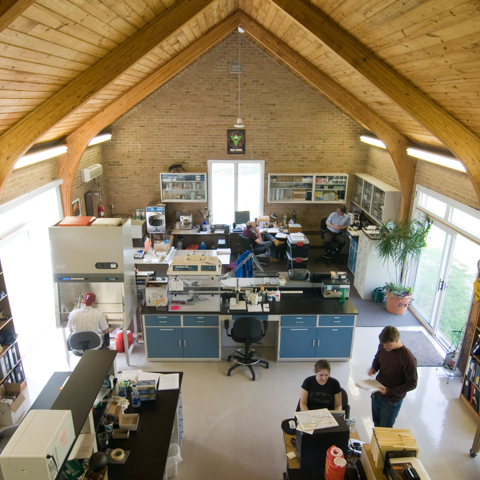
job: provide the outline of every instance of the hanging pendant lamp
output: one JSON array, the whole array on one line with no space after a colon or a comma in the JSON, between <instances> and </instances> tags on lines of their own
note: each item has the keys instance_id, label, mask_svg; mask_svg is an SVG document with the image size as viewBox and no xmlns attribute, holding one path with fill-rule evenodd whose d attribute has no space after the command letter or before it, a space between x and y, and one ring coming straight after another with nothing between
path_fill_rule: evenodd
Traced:
<instances>
[{"instance_id":1,"label":"hanging pendant lamp","mask_svg":"<svg viewBox=\"0 0 480 480\"><path fill-rule=\"evenodd\" d=\"M239 38L239 62L238 83L238 87L239 95L238 93L239 108L237 122L233 125L237 128L244 128L245 126L243 123L241 116L241 74L242 70L241 63L241 35L244 31L243 27L238 26Z\"/></svg>"}]
</instances>

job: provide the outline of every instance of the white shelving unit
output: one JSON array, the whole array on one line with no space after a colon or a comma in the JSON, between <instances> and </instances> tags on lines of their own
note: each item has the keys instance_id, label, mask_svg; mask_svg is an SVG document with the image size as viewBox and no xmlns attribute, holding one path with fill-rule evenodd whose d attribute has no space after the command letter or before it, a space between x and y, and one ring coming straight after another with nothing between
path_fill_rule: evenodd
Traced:
<instances>
[{"instance_id":1,"label":"white shelving unit","mask_svg":"<svg viewBox=\"0 0 480 480\"><path fill-rule=\"evenodd\" d=\"M390 220L397 221L400 203L400 191L382 181L377 179L370 174L354 174L352 202L379 223L385 223Z\"/></svg>"},{"instance_id":2,"label":"white shelving unit","mask_svg":"<svg viewBox=\"0 0 480 480\"><path fill-rule=\"evenodd\" d=\"M206 173L160 173L160 185L162 202L207 202L207 177Z\"/></svg>"},{"instance_id":3,"label":"white shelving unit","mask_svg":"<svg viewBox=\"0 0 480 480\"><path fill-rule=\"evenodd\" d=\"M347 195L348 178L348 174L338 173L308 174L278 174L270 173L268 176L268 203L345 203Z\"/></svg>"}]
</instances>

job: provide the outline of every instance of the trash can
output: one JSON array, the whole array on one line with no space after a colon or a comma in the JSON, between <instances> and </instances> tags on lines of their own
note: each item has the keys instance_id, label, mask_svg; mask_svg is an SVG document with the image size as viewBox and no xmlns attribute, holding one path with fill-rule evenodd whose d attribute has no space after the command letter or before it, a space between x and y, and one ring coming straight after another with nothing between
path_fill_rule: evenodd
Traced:
<instances>
[{"instance_id":1,"label":"trash can","mask_svg":"<svg viewBox=\"0 0 480 480\"><path fill-rule=\"evenodd\" d=\"M167 472L167 478L172 478L177 475L177 471L178 463L183 460L180 455L180 447L176 444L170 444L168 452L167 462L166 466Z\"/></svg>"}]
</instances>

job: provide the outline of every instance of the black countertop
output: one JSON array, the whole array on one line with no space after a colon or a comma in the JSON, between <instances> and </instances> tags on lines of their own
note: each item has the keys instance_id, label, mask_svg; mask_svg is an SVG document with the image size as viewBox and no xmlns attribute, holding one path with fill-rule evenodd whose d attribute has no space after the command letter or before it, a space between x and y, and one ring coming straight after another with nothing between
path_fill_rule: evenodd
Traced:
<instances>
[{"instance_id":1,"label":"black countertop","mask_svg":"<svg viewBox=\"0 0 480 480\"><path fill-rule=\"evenodd\" d=\"M340 303L340 299L327 299L322 296L319 289L311 288L297 294L286 293L282 294L280 302L273 301L269 302L270 308L268 315L357 315L358 311L355 306L352 300L347 298L344 303ZM219 314L224 315L257 315L261 312L250 312L239 310L228 310L228 294L222 294L221 310L209 312L205 311L200 312L179 310L170 312L158 310L154 307L148 307L144 306L141 313L153 315L175 314L192 315L198 314L211 315ZM295 291L291 289L288 291Z\"/></svg>"}]
</instances>

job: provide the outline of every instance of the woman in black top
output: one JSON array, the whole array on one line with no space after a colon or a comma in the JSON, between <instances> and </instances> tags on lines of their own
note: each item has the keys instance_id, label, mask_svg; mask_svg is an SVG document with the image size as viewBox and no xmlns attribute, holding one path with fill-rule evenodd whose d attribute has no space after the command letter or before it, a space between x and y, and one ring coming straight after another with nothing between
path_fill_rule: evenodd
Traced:
<instances>
[{"instance_id":1,"label":"woman in black top","mask_svg":"<svg viewBox=\"0 0 480 480\"><path fill-rule=\"evenodd\" d=\"M316 362L314 369L315 375L304 380L301 389L299 406L301 411L314 410L324 408L331 410L342 410L342 399L341 388L339 382L330 376L331 368L330 363L326 360L320 360Z\"/></svg>"}]
</instances>

